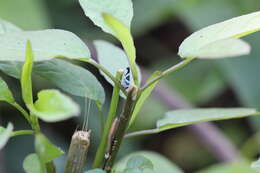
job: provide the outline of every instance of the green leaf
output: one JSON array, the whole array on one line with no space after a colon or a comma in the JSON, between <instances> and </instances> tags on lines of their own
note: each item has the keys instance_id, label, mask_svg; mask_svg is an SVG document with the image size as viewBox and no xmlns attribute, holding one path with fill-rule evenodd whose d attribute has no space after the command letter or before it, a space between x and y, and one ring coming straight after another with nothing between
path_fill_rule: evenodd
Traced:
<instances>
[{"instance_id":1,"label":"green leaf","mask_svg":"<svg viewBox=\"0 0 260 173\"><path fill-rule=\"evenodd\" d=\"M133 39L129 28L125 26L122 22L110 15L110 14L105 13L103 14L102 14L106 23L110 28L114 30L116 34L115 36L121 43L128 56L130 65L135 83L136 84L138 84L138 71L137 66L135 61L136 59L136 52Z\"/></svg>"},{"instance_id":2,"label":"green leaf","mask_svg":"<svg viewBox=\"0 0 260 173\"><path fill-rule=\"evenodd\" d=\"M54 159L60 156L65 153L59 148L58 148L54 145L42 134L38 133L35 137L35 148L36 152L39 156L40 159L42 163L46 163L50 162Z\"/></svg>"},{"instance_id":3,"label":"green leaf","mask_svg":"<svg viewBox=\"0 0 260 173\"><path fill-rule=\"evenodd\" d=\"M4 34L0 34L0 53L1 51L0 58L1 61L24 61L24 56L26 41L29 39L33 47L33 52L35 61L39 61L48 60L53 58L57 58L64 57L72 59L86 58L90 58L90 53L88 48L83 41L79 39L76 35L68 31L53 29L38 31L33 31L13 32Z\"/></svg>"},{"instance_id":4,"label":"green leaf","mask_svg":"<svg viewBox=\"0 0 260 173\"><path fill-rule=\"evenodd\" d=\"M23 66L22 71L21 81L22 93L22 97L26 105L31 105L33 104L32 87L32 83L31 76L33 65L33 59L34 59L31 45L30 41L27 41L26 50L26 60Z\"/></svg>"},{"instance_id":5,"label":"green leaf","mask_svg":"<svg viewBox=\"0 0 260 173\"><path fill-rule=\"evenodd\" d=\"M131 0L79 0L80 4L84 11L86 15L98 26L102 28L102 30L111 34L117 38L122 44L129 58L130 66L132 71L135 84L138 84L138 72L137 67L135 62L136 56L136 52L132 36L130 30L131 22L133 15L133 6Z\"/></svg>"},{"instance_id":6,"label":"green leaf","mask_svg":"<svg viewBox=\"0 0 260 173\"><path fill-rule=\"evenodd\" d=\"M15 102L15 98L14 100L13 95L12 93L8 87L8 86L4 80L0 77L0 101L5 101L9 103L13 103Z\"/></svg>"},{"instance_id":7,"label":"green leaf","mask_svg":"<svg viewBox=\"0 0 260 173\"><path fill-rule=\"evenodd\" d=\"M122 22L129 28L130 28L131 22L133 15L133 8L132 1L130 0L79 0L80 4L84 11L86 16L90 18L97 26L101 27L103 31L107 32L113 35L117 35L116 34L105 22L102 16L103 13L113 14L113 16Z\"/></svg>"},{"instance_id":8,"label":"green leaf","mask_svg":"<svg viewBox=\"0 0 260 173\"><path fill-rule=\"evenodd\" d=\"M252 33L260 30L260 12L256 12L241 16L219 23L209 26L196 32L183 41L179 49L179 55L184 58L188 57L209 58L222 58L228 56L232 56L243 55L247 53L249 49L248 45L242 42L238 38L245 36ZM230 42L236 46L232 45L228 46Z\"/></svg>"},{"instance_id":9,"label":"green leaf","mask_svg":"<svg viewBox=\"0 0 260 173\"><path fill-rule=\"evenodd\" d=\"M258 159L258 160L254 162L251 164L251 168L255 170L256 172L260 172L260 159Z\"/></svg>"},{"instance_id":10,"label":"green leaf","mask_svg":"<svg viewBox=\"0 0 260 173\"><path fill-rule=\"evenodd\" d=\"M149 169L146 169L142 172L145 173L156 173L160 172L165 173L183 173L183 171L182 171L170 161L164 157L158 154L153 152L142 151L140 152L136 152L129 155L125 157L117 163L113 169L116 172L123 172L127 166L127 161L134 156L142 156L149 160L153 165L153 170ZM151 164L147 164L149 165L150 168L151 166ZM141 171L137 172L139 173Z\"/></svg>"},{"instance_id":11,"label":"green leaf","mask_svg":"<svg viewBox=\"0 0 260 173\"><path fill-rule=\"evenodd\" d=\"M22 62L6 61L0 61L0 70L4 73L8 75L17 79L20 79L21 78L22 70L23 63Z\"/></svg>"},{"instance_id":12,"label":"green leaf","mask_svg":"<svg viewBox=\"0 0 260 173\"><path fill-rule=\"evenodd\" d=\"M98 60L100 64L101 65L107 69L113 76L116 76L117 71L120 69L125 69L128 67L130 67L128 59L124 51L118 47L106 41L98 40L93 42L96 48L98 57ZM114 85L114 82L107 76L101 71L100 70L101 73L105 78L111 85ZM133 79L131 75L131 80L130 78L131 83L133 83Z\"/></svg>"},{"instance_id":13,"label":"green leaf","mask_svg":"<svg viewBox=\"0 0 260 173\"><path fill-rule=\"evenodd\" d=\"M244 108L198 108L196 109L190 109L178 110L167 112L165 117L158 121L157 122L157 127L153 129L146 130L134 132L131 136L155 134L166 130L175 128L185 126L202 122L212 121L223 120L239 118L244 118L244 117L260 115L260 113L255 110L256 109Z\"/></svg>"},{"instance_id":14,"label":"green leaf","mask_svg":"<svg viewBox=\"0 0 260 173\"><path fill-rule=\"evenodd\" d=\"M56 59L48 61L40 62L36 64L34 70L35 74L36 74L46 79L58 87L67 92L74 95L78 96L85 97L95 100L101 104L103 104L105 100L105 94L104 90L102 86L99 82L94 75L85 69L62 60Z\"/></svg>"},{"instance_id":15,"label":"green leaf","mask_svg":"<svg viewBox=\"0 0 260 173\"><path fill-rule=\"evenodd\" d=\"M23 162L23 169L24 169L26 173L45 173L44 165L43 167L40 160L40 159L38 155L34 153L27 155L24 161Z\"/></svg>"},{"instance_id":16,"label":"green leaf","mask_svg":"<svg viewBox=\"0 0 260 173\"><path fill-rule=\"evenodd\" d=\"M132 173L141 172L141 173L146 169L153 170L153 164L150 160L145 157L141 155L135 155L130 158L129 159L127 162L126 169L125 167L124 173Z\"/></svg>"},{"instance_id":17,"label":"green leaf","mask_svg":"<svg viewBox=\"0 0 260 173\"><path fill-rule=\"evenodd\" d=\"M157 122L157 127L159 131L163 131L165 130L174 128L184 126L201 122L210 121L223 120L237 118L241 118L249 116L257 115L257 113L255 109L245 108L208 108L202 109L204 108L197 108L199 109L194 109L178 110L167 112L165 117Z\"/></svg>"},{"instance_id":18,"label":"green leaf","mask_svg":"<svg viewBox=\"0 0 260 173\"><path fill-rule=\"evenodd\" d=\"M21 75L22 63L20 63L12 61L7 62L3 61L1 61L0 64L0 70L9 75L17 79L21 77ZM21 29L15 25L4 20L0 19L0 34L2 34L16 32L22 31L22 29Z\"/></svg>"},{"instance_id":19,"label":"green leaf","mask_svg":"<svg viewBox=\"0 0 260 173\"><path fill-rule=\"evenodd\" d=\"M159 81L156 82L144 90L139 97L133 112L132 117L130 121L130 126L133 123L141 109L143 105L146 100L151 94L155 87ZM147 82L148 82L157 77L160 73L161 72L157 72L153 73L148 79Z\"/></svg>"},{"instance_id":20,"label":"green leaf","mask_svg":"<svg viewBox=\"0 0 260 173\"><path fill-rule=\"evenodd\" d=\"M240 56L249 54L251 49L250 45L246 42L240 39L230 38L231 39L220 40L206 45L199 51L199 55L196 55L196 57L212 58L231 57Z\"/></svg>"},{"instance_id":21,"label":"green leaf","mask_svg":"<svg viewBox=\"0 0 260 173\"><path fill-rule=\"evenodd\" d=\"M92 170L87 171L84 173L107 173L101 169L94 169Z\"/></svg>"},{"instance_id":22,"label":"green leaf","mask_svg":"<svg viewBox=\"0 0 260 173\"><path fill-rule=\"evenodd\" d=\"M0 127L0 134L5 131L5 128L1 126Z\"/></svg>"},{"instance_id":23,"label":"green leaf","mask_svg":"<svg viewBox=\"0 0 260 173\"><path fill-rule=\"evenodd\" d=\"M20 28L9 22L4 20L0 19L0 34L3 34L11 32L17 32L22 31Z\"/></svg>"},{"instance_id":24,"label":"green leaf","mask_svg":"<svg viewBox=\"0 0 260 173\"><path fill-rule=\"evenodd\" d=\"M211 167L201 171L195 173L257 173L251 167L250 169L250 164L247 163L242 161L238 161L233 163L222 164L211 166Z\"/></svg>"},{"instance_id":25,"label":"green leaf","mask_svg":"<svg viewBox=\"0 0 260 173\"><path fill-rule=\"evenodd\" d=\"M0 150L5 146L11 136L13 129L13 125L10 123L8 123L7 128L3 128L3 126L0 131Z\"/></svg>"},{"instance_id":26,"label":"green leaf","mask_svg":"<svg viewBox=\"0 0 260 173\"><path fill-rule=\"evenodd\" d=\"M104 90L102 86L99 82L94 75L85 69L78 66L62 60L58 59L53 59L48 61L38 62L34 63L33 73L49 81L56 86L61 89L73 95L89 98L95 100L102 105L105 100L105 94ZM0 62L0 70L9 75L18 79L20 78L21 71L22 65L20 62L13 62Z\"/></svg>"},{"instance_id":27,"label":"green leaf","mask_svg":"<svg viewBox=\"0 0 260 173\"><path fill-rule=\"evenodd\" d=\"M29 107L33 114L34 114L42 120L48 122L55 122L65 120L74 116L77 116L79 113L79 108L77 104L71 99L57 90L43 90L38 93L38 99L35 103L34 106Z\"/></svg>"},{"instance_id":28,"label":"green leaf","mask_svg":"<svg viewBox=\"0 0 260 173\"><path fill-rule=\"evenodd\" d=\"M143 171L137 168L132 168L134 169L125 169L123 173L143 173ZM152 173L154 172L152 171L151 171Z\"/></svg>"}]
</instances>

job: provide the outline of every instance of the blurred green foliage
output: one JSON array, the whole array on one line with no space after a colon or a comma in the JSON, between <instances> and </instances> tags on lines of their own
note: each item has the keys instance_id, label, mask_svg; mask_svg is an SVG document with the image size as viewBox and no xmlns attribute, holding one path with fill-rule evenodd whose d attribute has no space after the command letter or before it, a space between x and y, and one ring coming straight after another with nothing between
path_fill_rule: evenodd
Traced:
<instances>
[{"instance_id":1,"label":"blurred green foliage","mask_svg":"<svg viewBox=\"0 0 260 173\"><path fill-rule=\"evenodd\" d=\"M260 6L259 0L157 0L134 0L134 9L133 30L136 40L138 60L145 67L151 69L163 69L171 64L178 61L176 57L176 49L182 40L192 32L208 25L239 15L259 10ZM245 38L252 46L252 53L247 56L234 59L211 61L204 60L199 62L196 61L191 65L173 75L169 76L165 81L169 86L177 90L188 100L194 104L204 106L217 104L225 107L242 105L256 108L260 108L260 81L258 78L260 75L259 65L260 67L260 50L257 45L260 45L260 34L258 33ZM17 25L26 30L35 30L49 28L62 28L73 32L80 36L84 40L89 41L99 39L115 40L95 26L86 18L77 1L78 0L0 0L0 17ZM185 170L192 170L201 168L210 164L214 161L209 154L201 152L203 157L195 157L190 159L185 153L183 157L178 157L178 151L188 152L185 150L180 150L180 148L190 148L189 152L199 155L197 143L190 141L191 139L185 130L180 137L167 139L163 139L174 145L167 145L162 149L156 149L164 153L171 152L176 154L174 159ZM7 167L8 172L12 173L21 172L22 168L22 161L29 152L33 152L32 148L33 141L31 137L18 137L11 140L5 151ZM154 126L155 121L161 117L167 108L155 98L151 98L146 102L135 124L137 125L133 129L149 128ZM81 127L83 116L82 119L68 123L59 123L51 127L44 124L44 128L47 135L66 151L68 147L70 136L77 127ZM236 139L236 133L230 131L247 131L249 137L253 131L260 128L258 117L258 121L253 120L248 126L239 126L239 130L237 126L229 122L225 122L220 125L224 131L227 129L227 134L231 134L231 139L235 139L236 143L242 140ZM122 154L127 153L143 146L153 149L153 140L148 137L134 142L130 138L124 145ZM5 121L10 120L20 128L27 127L19 117L16 112L11 112L9 106L1 103L1 117L5 115ZM99 135L98 111L92 106L90 112L91 116L90 125L94 133L91 155L93 154ZM42 87L50 88L52 85L43 80L38 80L36 91ZM19 84L16 81L3 75L7 79L11 89L15 90ZM232 170L227 173L238 173L236 169L240 169L241 164L233 164L239 167L234 169L221 166L218 169ZM100 77L107 89L107 103L111 90L109 85ZM225 95L227 91L232 91L236 97L229 99L229 95ZM82 98L77 97L76 100L81 103L82 107L86 106ZM151 145L141 145L143 141L151 141ZM60 158L56 162L61 163L64 158ZM21 93L16 93L15 97L19 97ZM184 160L190 165L188 166L182 162ZM58 171L64 166L60 164ZM190 146L182 145L189 142ZM209 173L211 170L201 172ZM253 127L249 131L247 127ZM94 69L94 73L99 74ZM254 154L250 154L251 159ZM147 44L138 44L143 42ZM228 104L225 100L229 100ZM66 130L59 130L62 128Z\"/></svg>"}]
</instances>

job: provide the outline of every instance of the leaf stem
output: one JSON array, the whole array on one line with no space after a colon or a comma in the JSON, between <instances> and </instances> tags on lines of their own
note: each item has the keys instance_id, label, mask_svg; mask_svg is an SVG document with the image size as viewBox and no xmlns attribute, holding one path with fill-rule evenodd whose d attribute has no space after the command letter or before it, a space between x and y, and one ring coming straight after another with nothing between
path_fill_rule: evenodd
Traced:
<instances>
[{"instance_id":1,"label":"leaf stem","mask_svg":"<svg viewBox=\"0 0 260 173\"><path fill-rule=\"evenodd\" d=\"M40 128L39 121L37 116L31 114L31 119L33 123L33 127L35 128L33 128L36 132L40 132Z\"/></svg>"},{"instance_id":2,"label":"leaf stem","mask_svg":"<svg viewBox=\"0 0 260 173\"><path fill-rule=\"evenodd\" d=\"M14 106L24 117L29 123L32 127L32 123L30 119L30 116L25 109L18 104L19 103L14 102L13 104L12 102L12 106Z\"/></svg>"},{"instance_id":3,"label":"leaf stem","mask_svg":"<svg viewBox=\"0 0 260 173\"><path fill-rule=\"evenodd\" d=\"M139 89L135 86L132 86L129 90L124 106L123 111L119 118L118 122L119 122L112 140L111 145L109 149L108 156L105 161L104 170L108 172L106 173L110 173L116 157L117 155L124 136L126 131L133 112L134 107L136 102L136 97L138 90Z\"/></svg>"},{"instance_id":4,"label":"leaf stem","mask_svg":"<svg viewBox=\"0 0 260 173\"><path fill-rule=\"evenodd\" d=\"M112 124L116 116L116 112L119 100L119 98L120 88L118 84L115 84L113 91L110 107L109 113L108 114L108 118L106 121L102 135L101 141L98 148L93 165L93 168L100 168L102 164L105 154L107 146L108 136L109 136L109 132L112 126ZM121 80L123 75L123 70L119 70L116 75L116 79L119 80Z\"/></svg>"},{"instance_id":5,"label":"leaf stem","mask_svg":"<svg viewBox=\"0 0 260 173\"><path fill-rule=\"evenodd\" d=\"M127 94L127 90L126 92L125 88L122 87L121 82L121 78L120 80L115 77L105 68L104 67L93 60L91 59L82 58L78 60L85 62L86 62L92 65L101 71L106 75L113 81L115 85L117 84L121 90L125 95L126 96Z\"/></svg>"},{"instance_id":6,"label":"leaf stem","mask_svg":"<svg viewBox=\"0 0 260 173\"><path fill-rule=\"evenodd\" d=\"M13 137L21 135L33 135L34 133L34 131L32 130L20 130L12 132L11 136Z\"/></svg>"},{"instance_id":7,"label":"leaf stem","mask_svg":"<svg viewBox=\"0 0 260 173\"><path fill-rule=\"evenodd\" d=\"M187 58L179 63L169 68L163 72L162 71L160 75L144 85L141 89L142 91L144 90L159 80L168 75L179 70L187 65L194 59L196 58L192 57L191 58Z\"/></svg>"}]
</instances>

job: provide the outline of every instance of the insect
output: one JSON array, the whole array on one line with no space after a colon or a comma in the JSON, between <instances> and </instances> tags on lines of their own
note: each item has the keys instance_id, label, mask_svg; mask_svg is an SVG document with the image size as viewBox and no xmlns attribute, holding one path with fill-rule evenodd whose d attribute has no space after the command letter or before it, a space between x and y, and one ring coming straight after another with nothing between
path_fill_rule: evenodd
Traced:
<instances>
[{"instance_id":1,"label":"insect","mask_svg":"<svg viewBox=\"0 0 260 173\"><path fill-rule=\"evenodd\" d=\"M123 78L121 82L121 85L126 89L128 89L130 87L131 81L131 76L130 69L128 66L124 71Z\"/></svg>"}]
</instances>

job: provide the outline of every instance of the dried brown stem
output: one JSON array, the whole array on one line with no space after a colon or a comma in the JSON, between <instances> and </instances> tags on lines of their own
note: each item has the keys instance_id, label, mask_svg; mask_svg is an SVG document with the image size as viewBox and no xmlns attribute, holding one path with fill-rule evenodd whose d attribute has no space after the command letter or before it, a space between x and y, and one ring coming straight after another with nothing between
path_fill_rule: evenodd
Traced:
<instances>
[{"instance_id":1,"label":"dried brown stem","mask_svg":"<svg viewBox=\"0 0 260 173\"><path fill-rule=\"evenodd\" d=\"M86 159L88 150L90 143L90 132L88 131L77 131L73 134L69 150L66 164L64 173L83 173L84 168L86 164Z\"/></svg>"}]
</instances>

